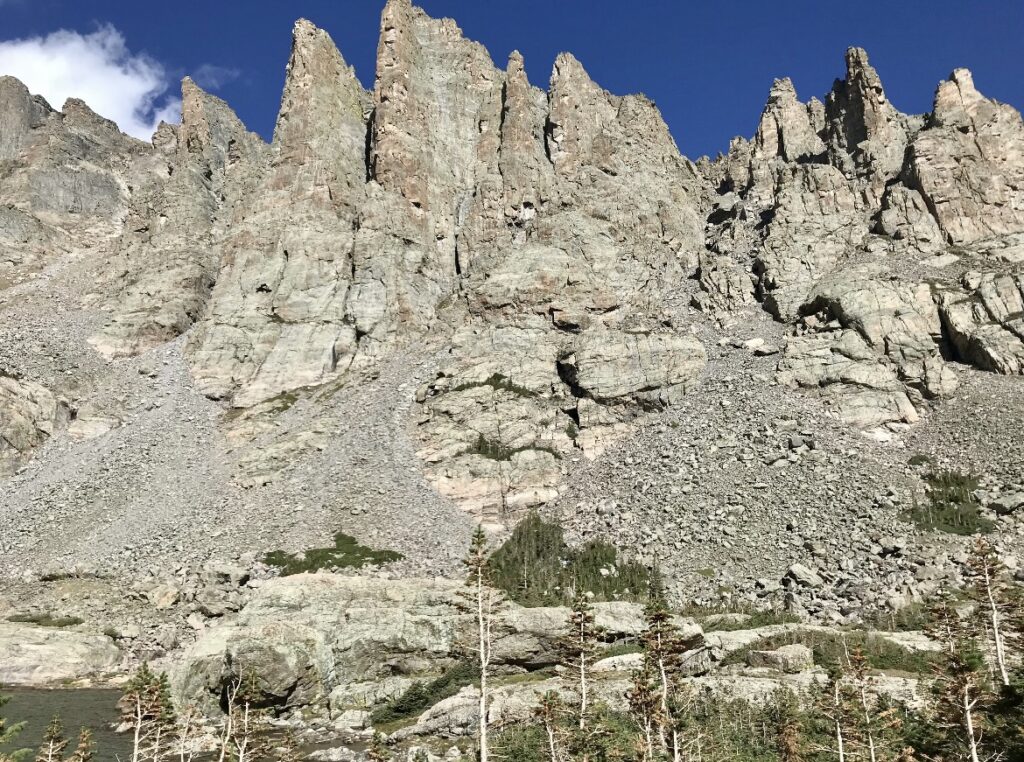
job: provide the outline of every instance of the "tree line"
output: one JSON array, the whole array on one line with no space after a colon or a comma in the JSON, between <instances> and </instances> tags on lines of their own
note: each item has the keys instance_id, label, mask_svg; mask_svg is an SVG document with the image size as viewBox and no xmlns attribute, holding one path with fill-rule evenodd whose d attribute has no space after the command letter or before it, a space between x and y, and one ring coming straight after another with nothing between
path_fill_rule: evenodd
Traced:
<instances>
[{"instance_id":1,"label":"tree line","mask_svg":"<svg viewBox=\"0 0 1024 762\"><path fill-rule=\"evenodd\" d=\"M497 622L507 599L494 583L494 558L483 530L477 528L466 559L464 607L473 622L473 642L466 650L476 673L478 705L473 750L479 762L727 762L1024 762L1024 597L988 541L978 539L965 566L965 588L938 598L930 608L926 631L940 648L934 656L922 707L907 707L888 698L864 651L855 643L815 686L802 694L782 687L767 701L750 702L693 689L685 664L700 642L679 630L658 573L651 575L644 605L645 627L639 640L639 654L624 704L609 707L598 690L593 666L604 654L603 634L596 622L593 591L576 587L559 648L563 679L559 690L541 694L530 722L506 727L494 726L491 710L495 669L493 653ZM176 712L167 678L143 665L126 685L120 704L122 725L131 735L131 762L191 762L199 757L200 716L192 706ZM270 737L267 710L261 706L256 675L247 674L226 685L214 752L202 756L220 762L294 762L305 758L292 735ZM73 748L58 717L53 718L35 755L36 762L94 762L97 754L90 729L82 729ZM388 762L399 757L382 736L375 736L365 756L372 762ZM24 726L6 724L0 712L0 747L12 747ZM32 750L0 754L0 762L20 762L32 756Z\"/></svg>"}]
</instances>

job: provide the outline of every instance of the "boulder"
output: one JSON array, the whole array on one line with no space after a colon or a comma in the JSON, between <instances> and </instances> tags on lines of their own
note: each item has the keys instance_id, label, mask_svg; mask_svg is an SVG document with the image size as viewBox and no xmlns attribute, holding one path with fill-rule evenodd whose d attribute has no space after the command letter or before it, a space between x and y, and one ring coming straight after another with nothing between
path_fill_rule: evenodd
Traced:
<instances>
[{"instance_id":1,"label":"boulder","mask_svg":"<svg viewBox=\"0 0 1024 762\"><path fill-rule=\"evenodd\" d=\"M0 622L0 653L4 654L0 662L0 685L39 688L63 687L71 683L96 683L112 677L121 670L122 653L109 637L73 630L24 624Z\"/></svg>"},{"instance_id":2,"label":"boulder","mask_svg":"<svg viewBox=\"0 0 1024 762\"><path fill-rule=\"evenodd\" d=\"M813 652L807 646L800 644L794 644L767 651L759 650L750 651L747 656L747 665L756 668L767 668L789 674L793 674L814 668Z\"/></svg>"}]
</instances>

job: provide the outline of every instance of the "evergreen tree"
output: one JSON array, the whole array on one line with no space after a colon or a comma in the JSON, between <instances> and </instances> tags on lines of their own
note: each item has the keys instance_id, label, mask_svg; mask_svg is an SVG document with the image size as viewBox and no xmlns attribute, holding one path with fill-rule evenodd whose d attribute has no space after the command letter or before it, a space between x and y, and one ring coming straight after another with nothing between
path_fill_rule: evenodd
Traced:
<instances>
[{"instance_id":1,"label":"evergreen tree","mask_svg":"<svg viewBox=\"0 0 1024 762\"><path fill-rule=\"evenodd\" d=\"M541 723L544 729L548 762L559 762L563 761L562 742L563 729L562 725L565 709L561 699L555 691L548 691L541 697L538 705L534 712L534 718Z\"/></svg>"},{"instance_id":2,"label":"evergreen tree","mask_svg":"<svg viewBox=\"0 0 1024 762\"><path fill-rule=\"evenodd\" d=\"M768 731L774 733L776 751L781 762L805 762L807 749L801 719L800 705L793 693L784 688L779 688L776 692L767 709L769 724Z\"/></svg>"},{"instance_id":3,"label":"evergreen tree","mask_svg":"<svg viewBox=\"0 0 1024 762\"><path fill-rule=\"evenodd\" d=\"M25 726L25 722L8 725L1 712L0 714L0 746L8 746L13 744ZM18 751L8 753L0 752L0 762L16 762L32 752L26 748ZM9 697L0 695L0 711L10 701Z\"/></svg>"},{"instance_id":4,"label":"evergreen tree","mask_svg":"<svg viewBox=\"0 0 1024 762\"><path fill-rule=\"evenodd\" d=\"M595 622L594 611L588 595L584 590L577 590L570 613L567 631L561 642L563 661L570 679L575 683L578 702L576 709L576 732L572 736L571 745L576 756L583 762L587 762L596 751L593 734L595 729L588 726L592 709L591 686L591 669L599 649L600 631Z\"/></svg>"},{"instance_id":5,"label":"evergreen tree","mask_svg":"<svg viewBox=\"0 0 1024 762\"><path fill-rule=\"evenodd\" d=\"M147 664L143 664L127 683L119 703L123 722L132 728L133 738L132 762L142 762L146 760L159 760L166 755L176 722L167 674L156 675Z\"/></svg>"},{"instance_id":6,"label":"evergreen tree","mask_svg":"<svg viewBox=\"0 0 1024 762\"><path fill-rule=\"evenodd\" d=\"M63 755L68 743L64 735L63 726L59 716L54 716L45 730L42 741L34 762L63 762Z\"/></svg>"},{"instance_id":7,"label":"evergreen tree","mask_svg":"<svg viewBox=\"0 0 1024 762\"><path fill-rule=\"evenodd\" d=\"M95 758L95 744L91 729L82 727L80 731L77 745L68 762L94 762Z\"/></svg>"},{"instance_id":8,"label":"evergreen tree","mask_svg":"<svg viewBox=\"0 0 1024 762\"><path fill-rule=\"evenodd\" d=\"M924 740L926 750L939 758L964 759L979 762L986 756L982 745L984 737L985 712L992 701L984 656L973 631L943 599L936 607L928 633L943 645L942 658L937 667L932 687L934 695Z\"/></svg>"},{"instance_id":9,"label":"evergreen tree","mask_svg":"<svg viewBox=\"0 0 1024 762\"><path fill-rule=\"evenodd\" d=\"M488 713L488 680L492 656L494 621L502 603L501 594L492 586L492 581L487 539L482 527L478 526L472 538L469 552L463 564L467 572L465 583L469 591L470 606L475 620L476 637L473 649L479 672L478 744L479 748L479 762L489 762Z\"/></svg>"},{"instance_id":10,"label":"evergreen tree","mask_svg":"<svg viewBox=\"0 0 1024 762\"><path fill-rule=\"evenodd\" d=\"M690 696L680 689L678 681L684 654L698 643L684 638L673 620L673 615L668 605L660 574L656 569L653 575L649 597L645 607L646 628L641 637L644 660L649 671L654 675L658 700L655 721L659 745L676 762L683 757L683 740L680 733L683 715L689 710Z\"/></svg>"},{"instance_id":11,"label":"evergreen tree","mask_svg":"<svg viewBox=\"0 0 1024 762\"><path fill-rule=\"evenodd\" d=\"M651 762L655 761L660 705L660 697L656 682L656 677L650 661L645 658L640 669L634 673L631 689L628 695L630 714L637 728L635 748L636 757L639 762Z\"/></svg>"}]
</instances>

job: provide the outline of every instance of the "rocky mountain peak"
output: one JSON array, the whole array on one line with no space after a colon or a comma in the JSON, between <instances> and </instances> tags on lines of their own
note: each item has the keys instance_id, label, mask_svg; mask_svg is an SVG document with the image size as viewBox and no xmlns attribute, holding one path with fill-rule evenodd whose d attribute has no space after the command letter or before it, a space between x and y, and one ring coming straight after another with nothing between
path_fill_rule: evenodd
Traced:
<instances>
[{"instance_id":1,"label":"rocky mountain peak","mask_svg":"<svg viewBox=\"0 0 1024 762\"><path fill-rule=\"evenodd\" d=\"M39 494L27 475L2 500L43 510L84 488L72 466L93 453L71 437L94 436L99 474L154 442L195 442L196 456L153 465L152 493L219 523L229 509L249 520L231 530L257 544L297 527L310 533L358 519L362 529L387 533L370 504L405 532L410 504L427 523L461 527L458 508L491 525L507 527L534 506L588 517L642 547L649 532L626 517L634 500L696 512L711 504L742 507L758 522L813 513L830 530L847 514L814 507L849 502L858 517L878 505L832 487L843 472L862 471L863 483L906 475L892 457L993 381L986 373L1017 374L1024 363L1019 323L1024 201L1024 132L1017 112L979 96L965 72L941 85L929 120L899 114L862 49L847 52L844 76L822 100L801 101L790 79L775 80L752 138L735 140L727 156L695 165L680 153L655 103L643 96L609 94L568 52L556 58L547 89L531 85L519 52L502 69L451 20L434 19L405 0L390 0L382 13L374 88L366 93L328 34L307 21L297 21L273 142L250 133L227 104L185 79L181 126L162 126L152 146L124 137L75 102L60 116L14 80L0 79L0 374L6 374L0 412L18 411L3 461L17 470L36 452L40 470L56 463L61 488ZM620 508L597 510L579 474L597 474L616 487ZM643 485L616 480L649 461L661 464ZM136 510L127 492L108 498L114 509ZM202 491L180 476L190 469L203 472ZM751 553L744 537L714 538L723 541ZM781 532L772 546L802 548Z\"/></svg>"},{"instance_id":2,"label":"rocky mountain peak","mask_svg":"<svg viewBox=\"0 0 1024 762\"><path fill-rule=\"evenodd\" d=\"M10 160L16 158L27 144L31 131L43 125L53 110L41 96L32 96L27 87L16 78L8 76L0 76L0 160Z\"/></svg>"},{"instance_id":3,"label":"rocky mountain peak","mask_svg":"<svg viewBox=\"0 0 1024 762\"><path fill-rule=\"evenodd\" d=\"M821 127L812 123L812 112L809 106L799 102L793 83L788 77L774 81L755 136L755 143L758 153L767 159L778 157L784 161L794 162L803 157L813 157L821 155L826 150L818 133Z\"/></svg>"},{"instance_id":4,"label":"rocky mountain peak","mask_svg":"<svg viewBox=\"0 0 1024 762\"><path fill-rule=\"evenodd\" d=\"M288 154L315 149L315 142L343 140L347 145L353 140L365 140L365 112L368 107L368 97L355 75L354 69L347 64L328 34L308 21L300 18L293 28L291 55L286 70L286 80L274 136L274 143L278 150ZM356 175L365 176L364 170Z\"/></svg>"},{"instance_id":5,"label":"rocky mountain peak","mask_svg":"<svg viewBox=\"0 0 1024 762\"><path fill-rule=\"evenodd\" d=\"M859 173L889 177L897 173L902 165L903 153L907 140L907 128L904 117L888 101L881 79L869 62L867 52L860 48L849 48L846 54L846 78L836 82L826 101L826 115L834 160L839 167L847 171L855 168Z\"/></svg>"}]
</instances>

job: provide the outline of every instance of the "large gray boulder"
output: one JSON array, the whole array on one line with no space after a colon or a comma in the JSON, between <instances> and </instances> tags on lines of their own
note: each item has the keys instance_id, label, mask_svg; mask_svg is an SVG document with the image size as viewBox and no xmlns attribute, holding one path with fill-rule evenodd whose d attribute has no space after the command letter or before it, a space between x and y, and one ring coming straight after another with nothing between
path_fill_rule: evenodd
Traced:
<instances>
[{"instance_id":1,"label":"large gray boulder","mask_svg":"<svg viewBox=\"0 0 1024 762\"><path fill-rule=\"evenodd\" d=\"M70 683L96 683L112 677L120 671L122 654L109 637L72 630L26 624L0 622L0 685L40 688L66 687Z\"/></svg>"},{"instance_id":2,"label":"large gray boulder","mask_svg":"<svg viewBox=\"0 0 1024 762\"><path fill-rule=\"evenodd\" d=\"M473 622L465 587L456 581L415 579L384 580L317 574L273 579L260 588L233 621L210 628L178 658L171 672L175 695L182 701L194 701L213 712L228 681L253 673L264 702L281 707L328 702L329 696L364 695L361 684L393 678L435 674L459 658L472 658ZM495 625L494 662L498 669L521 670L548 667L560 662L560 641L570 612L564 608L523 608L509 602L502 607ZM640 605L625 603L595 603L596 620L609 641L637 636L645 626ZM689 636L698 637L701 630L690 620L679 622Z\"/></svg>"}]
</instances>

